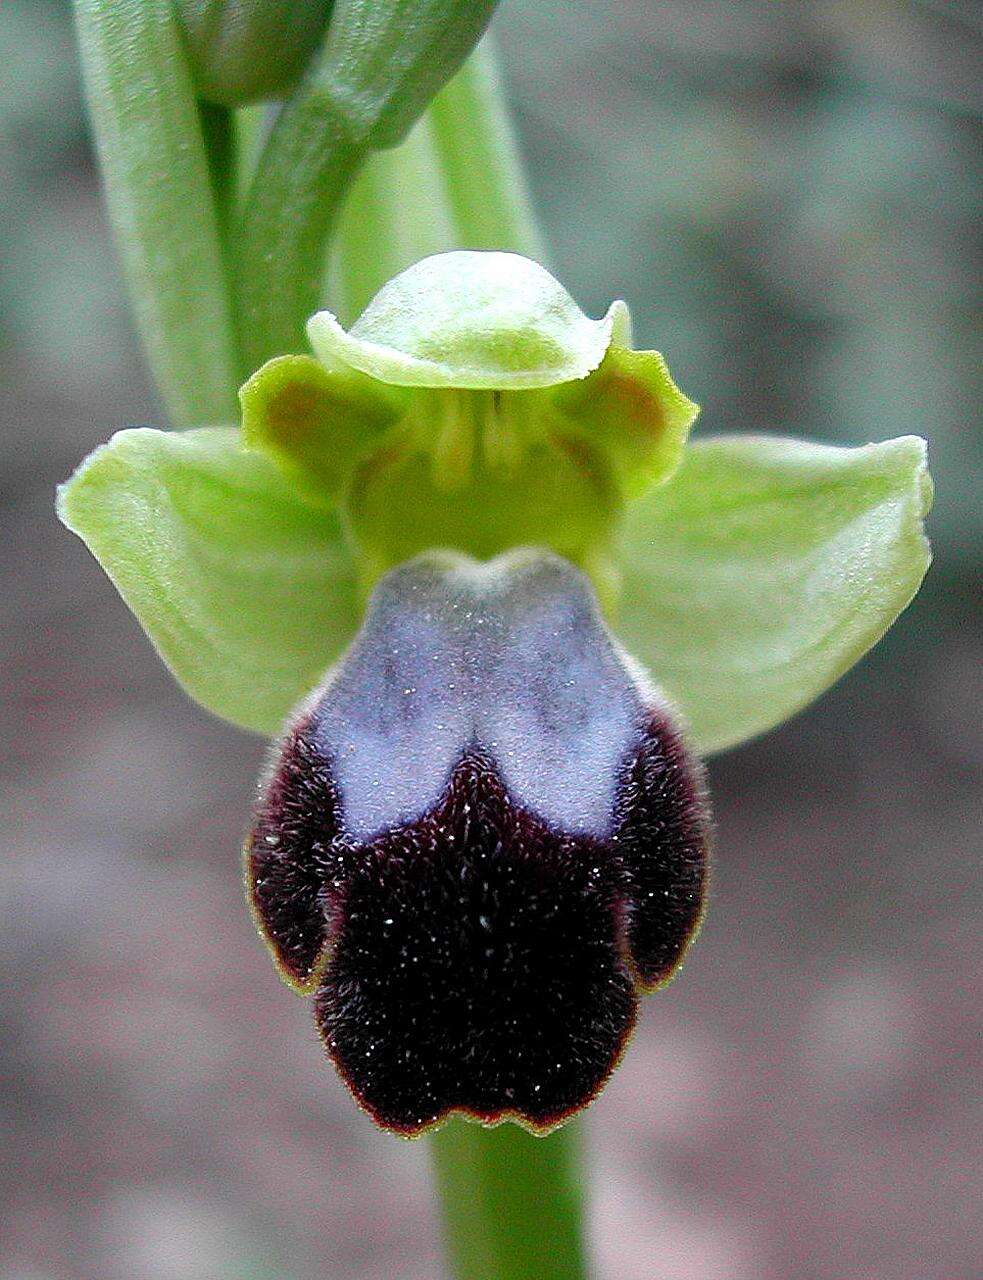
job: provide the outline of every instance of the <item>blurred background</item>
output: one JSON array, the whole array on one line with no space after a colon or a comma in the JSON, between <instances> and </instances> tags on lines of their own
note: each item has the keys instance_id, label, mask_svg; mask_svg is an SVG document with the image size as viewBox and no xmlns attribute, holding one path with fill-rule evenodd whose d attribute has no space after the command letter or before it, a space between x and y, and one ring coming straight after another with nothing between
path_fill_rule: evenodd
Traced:
<instances>
[{"instance_id":1,"label":"blurred background","mask_svg":"<svg viewBox=\"0 0 983 1280\"><path fill-rule=\"evenodd\" d=\"M593 1237L602 1280L962 1280L979 1275L979 1010L980 680L980 477L973 223L977 195L979 9L967 1L841 0L776 5L759 0L505 0L495 24L532 184L561 278L593 315L617 295L631 302L641 343L664 349L682 387L705 406L700 431L776 431L855 444L913 431L929 437L938 495L930 526L937 557L923 592L880 647L815 708L760 742L710 763L719 828L711 913L681 978L649 1002L625 1063L588 1117ZM131 333L89 148L66 3L2 0L0 107L0 376L3 380L2 510L0 966L0 1280L433 1280L441 1273L424 1146L383 1137L355 1109L322 1056L305 1004L280 985L243 904L237 854L264 745L211 719L180 695L96 565L54 519L53 486L119 426L163 422Z\"/></svg>"}]
</instances>

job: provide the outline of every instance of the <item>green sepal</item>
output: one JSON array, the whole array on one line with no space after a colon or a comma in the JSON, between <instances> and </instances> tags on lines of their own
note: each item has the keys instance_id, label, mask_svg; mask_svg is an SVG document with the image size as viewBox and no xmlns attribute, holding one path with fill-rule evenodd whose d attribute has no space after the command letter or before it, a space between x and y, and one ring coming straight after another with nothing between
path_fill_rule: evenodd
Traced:
<instances>
[{"instance_id":1,"label":"green sepal","mask_svg":"<svg viewBox=\"0 0 983 1280\"><path fill-rule=\"evenodd\" d=\"M879 639L916 593L931 559L922 524L933 497L923 440L907 436L858 448L831 447L780 438L734 436L692 444L674 478L629 510L616 551L624 577L615 628L629 651L643 664L688 720L694 746L702 754L733 746L778 724L822 694Z\"/></svg>"},{"instance_id":2,"label":"green sepal","mask_svg":"<svg viewBox=\"0 0 983 1280\"><path fill-rule=\"evenodd\" d=\"M426 257L386 283L347 333L330 311L319 312L308 322L308 334L316 355L329 367L348 366L391 385L437 388L513 390L548 387L588 376L601 362L611 342L616 319L625 306L617 302L601 320L589 319L560 284L541 265L512 253L459 251Z\"/></svg>"},{"instance_id":3,"label":"green sepal","mask_svg":"<svg viewBox=\"0 0 983 1280\"><path fill-rule=\"evenodd\" d=\"M586 380L556 388L553 403L569 429L575 430L603 452L619 483L624 497L633 500L670 476L679 464L690 429L699 412L699 406L687 398L674 383L662 354L654 351L633 351L612 344L599 367Z\"/></svg>"},{"instance_id":4,"label":"green sepal","mask_svg":"<svg viewBox=\"0 0 983 1280\"><path fill-rule=\"evenodd\" d=\"M396 409L377 384L356 374L328 370L309 355L287 355L268 361L239 389L243 443L268 455L306 498L320 505L335 506L359 457L396 418Z\"/></svg>"},{"instance_id":5,"label":"green sepal","mask_svg":"<svg viewBox=\"0 0 983 1280\"><path fill-rule=\"evenodd\" d=\"M91 455L59 491L58 508L62 521L86 542L179 682L201 705L234 724L268 735L276 733L292 707L316 685L353 636L359 622L354 570L336 515L306 504L265 457L242 447L237 429L202 428L177 435L144 428L122 431Z\"/></svg>"}]
</instances>

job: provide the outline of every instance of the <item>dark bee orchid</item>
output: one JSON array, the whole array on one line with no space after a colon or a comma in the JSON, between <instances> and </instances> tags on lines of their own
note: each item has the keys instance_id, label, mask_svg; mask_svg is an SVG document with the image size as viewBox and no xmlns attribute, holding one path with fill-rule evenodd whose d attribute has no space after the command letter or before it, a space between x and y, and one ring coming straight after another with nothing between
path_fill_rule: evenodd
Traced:
<instances>
[{"instance_id":1,"label":"dark bee orchid","mask_svg":"<svg viewBox=\"0 0 983 1280\"><path fill-rule=\"evenodd\" d=\"M922 521L932 501L924 441L910 436L854 449L736 434L687 443L699 407L678 388L660 351L636 347L625 302L593 320L535 260L537 236L524 202L493 73L470 54L497 0L176 1L169 5L76 0L80 47L111 212L152 369L177 432L122 430L87 459L59 492L59 515L96 556L184 689L211 712L278 740L246 844L247 887L257 922L285 979L313 1000L325 1047L358 1102L386 1130L416 1136L452 1113L549 1132L602 1089L632 1031L639 995L671 977L702 919L709 821L698 755L733 746L778 724L818 696L872 646L916 593L930 559ZM494 1135L451 1123L433 1141L453 1274L567 1280L586 1274L572 1138L533 1142L509 1126ZM287 96L256 156L251 120L224 107L271 93ZM464 244L497 250L435 252Z\"/></svg>"},{"instance_id":2,"label":"dark bee orchid","mask_svg":"<svg viewBox=\"0 0 983 1280\"><path fill-rule=\"evenodd\" d=\"M426 556L393 571L376 588L361 634L333 676L300 708L275 754L247 847L247 881L255 916L283 975L302 992L315 992L316 1021L329 1053L357 1100L381 1125L404 1134L417 1134L454 1110L492 1122L508 1116L545 1131L590 1101L611 1074L634 1023L638 996L671 977L698 925L702 909L708 827L700 770L662 697L643 681L611 640L581 574L552 554L518 552L484 565L460 557Z\"/></svg>"},{"instance_id":3,"label":"dark bee orchid","mask_svg":"<svg viewBox=\"0 0 983 1280\"><path fill-rule=\"evenodd\" d=\"M272 358L242 387L242 428L121 432L88 459L61 492L60 513L99 558L179 679L207 707L240 725L275 735L289 716L249 839L250 892L257 919L286 978L315 997L318 1024L331 1055L362 1105L389 1129L416 1134L454 1110L546 1130L591 1099L609 1074L632 1027L638 995L671 975L699 921L708 833L696 759L767 730L817 696L874 643L916 591L930 558L921 523L932 497L923 442L909 437L854 449L735 435L686 445L697 407L677 389L659 352L635 349L624 304L593 321L542 267L515 254L454 252L423 260L388 282L348 331L327 311L309 322L313 354ZM618 642L643 663L667 698L645 682ZM671 707L688 725L685 745Z\"/></svg>"}]
</instances>

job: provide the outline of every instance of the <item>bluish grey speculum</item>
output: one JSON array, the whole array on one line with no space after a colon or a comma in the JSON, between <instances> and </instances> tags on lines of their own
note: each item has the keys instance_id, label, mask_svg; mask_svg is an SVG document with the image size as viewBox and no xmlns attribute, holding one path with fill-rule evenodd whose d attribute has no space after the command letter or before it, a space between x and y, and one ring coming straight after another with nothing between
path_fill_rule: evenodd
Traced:
<instances>
[{"instance_id":1,"label":"bluish grey speculum","mask_svg":"<svg viewBox=\"0 0 983 1280\"><path fill-rule=\"evenodd\" d=\"M709 820L700 772L661 698L635 675L609 636L581 573L548 553L518 552L483 566L460 557L430 555L392 571L375 590L360 637L332 676L298 712L276 753L247 847L247 876L254 912L282 971L299 989L314 992L317 1024L331 1057L359 1103L385 1128L410 1136L456 1110L490 1122L508 1117L545 1132L591 1100L612 1072L635 1021L638 994L670 978L700 921Z\"/></svg>"}]
</instances>

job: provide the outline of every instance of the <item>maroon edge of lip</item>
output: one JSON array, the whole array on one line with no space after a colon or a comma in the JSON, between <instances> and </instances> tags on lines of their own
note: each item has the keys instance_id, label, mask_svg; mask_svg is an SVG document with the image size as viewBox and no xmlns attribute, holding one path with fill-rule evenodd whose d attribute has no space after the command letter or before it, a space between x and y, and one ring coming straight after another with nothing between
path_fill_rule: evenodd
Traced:
<instances>
[{"instance_id":1,"label":"maroon edge of lip","mask_svg":"<svg viewBox=\"0 0 983 1280\"><path fill-rule=\"evenodd\" d=\"M253 911L286 977L304 991L318 987L314 1013L326 1050L360 1106L384 1129L410 1137L425 1132L456 1112L489 1124L512 1117L536 1132L548 1132L597 1096L621 1057L636 1020L638 992L661 986L674 974L701 920L708 828L701 769L664 713L652 709L625 761L615 799L614 835L603 842L550 830L540 819L512 803L495 768L478 751L462 756L439 803L419 819L357 847L343 838L330 764L314 748L310 714L290 734L266 791L247 850L247 873ZM512 843L496 865L496 893L520 876L519 896L495 917L493 932L510 957L512 975L558 985L551 994L565 1018L553 1044L561 1068L566 1051L588 1052L581 1069L553 1080L542 1053L520 1071L529 1087L518 1101L488 1078L481 1085L495 1095L492 1106L464 1097L467 1055L485 1034L498 1035L503 1079L544 1027L537 1010L523 1004L520 988L492 992L521 1023L513 1040L482 1025L483 1010L470 995L510 969L475 955L483 939L481 882L468 864L497 829L512 832ZM437 985L437 994L418 1003L419 1037L413 1023L391 1030L421 991L396 982L402 1003L387 1012L384 1005L414 947L429 958L421 981ZM373 1074L388 1054L381 1044L389 1034L388 1057L406 1055L427 1105L411 1108L395 1080ZM484 833L466 820L466 802L486 806ZM542 929L559 903L569 916L555 937ZM468 888L457 905L447 899L449 868ZM538 966L529 943L554 950L555 971ZM436 913L424 936L407 939L428 911ZM565 976L588 950L593 960L564 985ZM514 932L525 913L529 937ZM517 971L513 945L529 964ZM445 1046L440 1018L451 1023ZM358 1038L365 1024L373 1025L366 1041ZM398 914L404 925L387 934Z\"/></svg>"},{"instance_id":2,"label":"maroon edge of lip","mask_svg":"<svg viewBox=\"0 0 983 1280\"><path fill-rule=\"evenodd\" d=\"M267 780L245 848L245 875L248 901L254 918L283 977L300 992L310 991L321 968L330 928L324 910L325 883L331 872L333 847L341 835L340 804L330 765L317 750L310 731L313 715L308 713L280 744L277 764Z\"/></svg>"},{"instance_id":3,"label":"maroon edge of lip","mask_svg":"<svg viewBox=\"0 0 983 1280\"><path fill-rule=\"evenodd\" d=\"M651 707L636 750L626 757L616 807L618 815L615 842L629 876L627 949L640 992L650 995L674 977L699 930L705 910L711 836L710 806L703 765L687 746L682 733L665 710Z\"/></svg>"}]
</instances>

